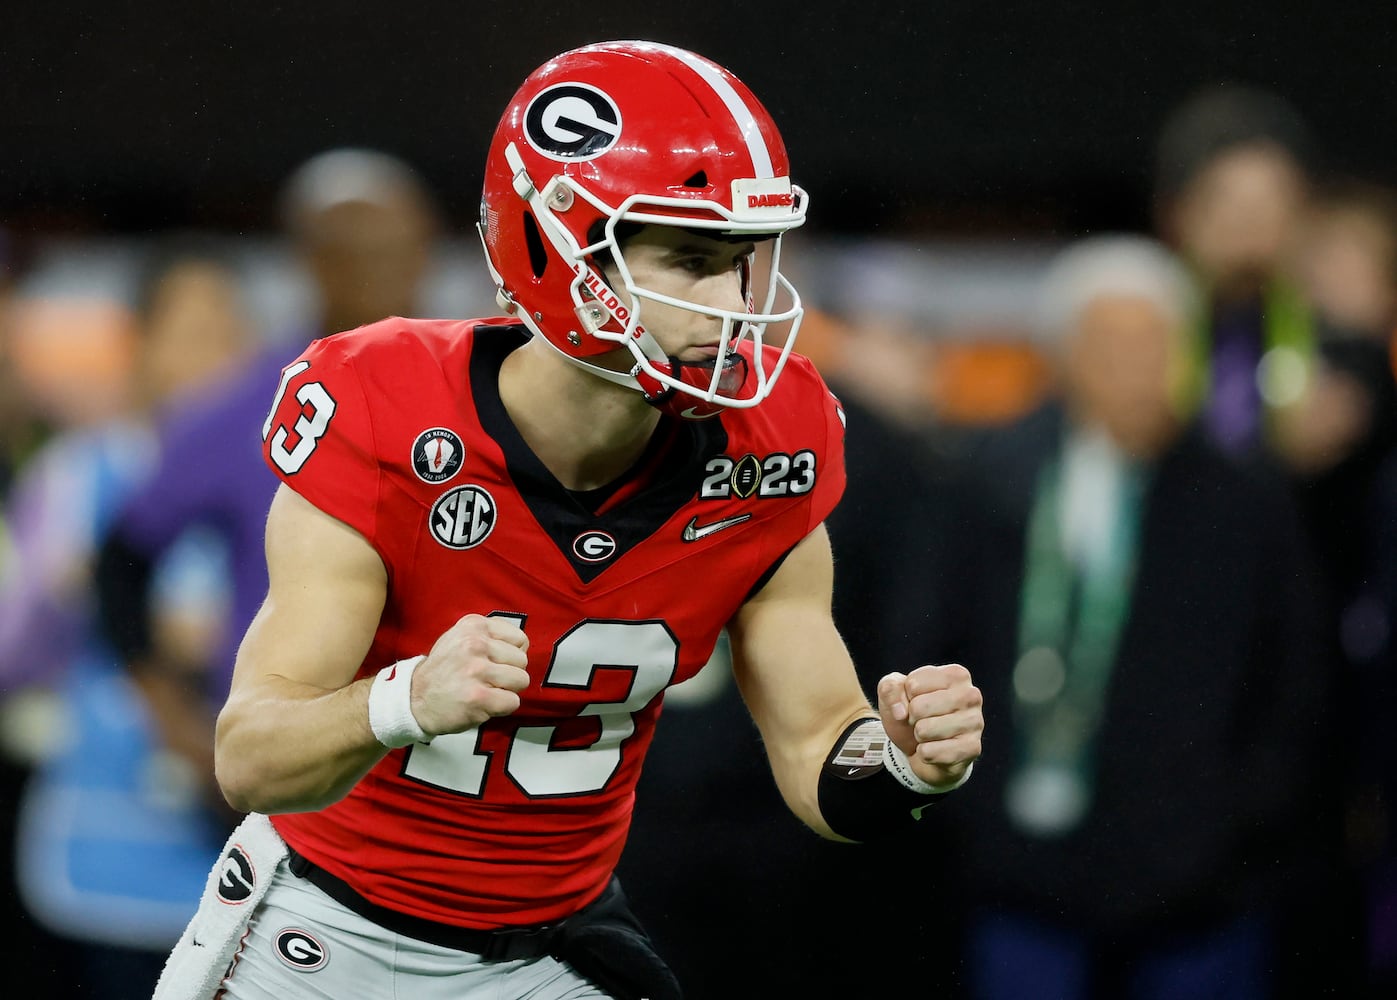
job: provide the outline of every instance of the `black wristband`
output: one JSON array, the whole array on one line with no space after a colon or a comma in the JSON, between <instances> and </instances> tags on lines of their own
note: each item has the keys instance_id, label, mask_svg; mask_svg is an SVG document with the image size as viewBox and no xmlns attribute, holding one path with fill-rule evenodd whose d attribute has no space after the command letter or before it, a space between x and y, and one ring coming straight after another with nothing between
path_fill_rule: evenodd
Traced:
<instances>
[{"instance_id":1,"label":"black wristband","mask_svg":"<svg viewBox=\"0 0 1397 1000\"><path fill-rule=\"evenodd\" d=\"M833 832L847 839L861 843L876 840L910 829L920 818L921 810L942 796L911 791L883 765L884 747L888 739L879 719L863 718L851 723L836 742L825 762L818 783L818 803L822 817Z\"/></svg>"}]
</instances>

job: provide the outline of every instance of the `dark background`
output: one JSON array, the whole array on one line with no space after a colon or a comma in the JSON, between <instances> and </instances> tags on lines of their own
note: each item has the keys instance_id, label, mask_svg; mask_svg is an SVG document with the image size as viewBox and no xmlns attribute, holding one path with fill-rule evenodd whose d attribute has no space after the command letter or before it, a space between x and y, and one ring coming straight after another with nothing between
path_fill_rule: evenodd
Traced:
<instances>
[{"instance_id":1,"label":"dark background","mask_svg":"<svg viewBox=\"0 0 1397 1000\"><path fill-rule=\"evenodd\" d=\"M140 232L171 225L206 225L248 231L271 229L274 188L298 161L330 145L361 144L386 148L419 165L439 191L455 224L466 226L475 218L483 153L500 111L524 75L558 50L607 37L645 37L690 47L727 65L749 84L782 124L798 181L813 194L812 226L831 231L1061 231L1148 224L1149 163L1155 134L1169 109L1200 85L1227 79L1263 85L1285 94L1311 119L1336 168L1397 181L1393 143L1397 90L1392 79L1397 6L1389 0L1174 3L993 3L941 0L919 4L802 2L723 4L499 2L183 3L49 3L3 0L0 12L0 216L21 227Z\"/></svg>"}]
</instances>

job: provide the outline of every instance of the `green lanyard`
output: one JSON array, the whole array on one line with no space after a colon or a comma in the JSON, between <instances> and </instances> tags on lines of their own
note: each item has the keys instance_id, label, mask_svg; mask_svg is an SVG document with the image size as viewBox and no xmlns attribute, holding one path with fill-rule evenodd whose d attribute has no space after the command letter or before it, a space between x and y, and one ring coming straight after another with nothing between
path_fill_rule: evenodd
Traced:
<instances>
[{"instance_id":1,"label":"green lanyard","mask_svg":"<svg viewBox=\"0 0 1397 1000\"><path fill-rule=\"evenodd\" d=\"M1062 832L1078 822L1089 804L1094 777L1093 751L1121 633L1129 610L1135 575L1143 476L1134 467L1126 472L1106 558L1088 571L1074 566L1064 551L1061 533L1061 469L1056 459L1047 463L1039 474L1028 528L1024 578L1020 604L1018 655L1013 677L1016 759L1007 794L1009 810L1022 825L1038 833Z\"/></svg>"},{"instance_id":2,"label":"green lanyard","mask_svg":"<svg viewBox=\"0 0 1397 1000\"><path fill-rule=\"evenodd\" d=\"M1266 427L1274 432L1274 423L1270 415L1275 408L1295 401L1312 374L1317 348L1313 310L1296 287L1282 279L1273 279L1262 291L1263 363L1257 373L1267 405ZM1180 404L1186 412L1195 412L1204 405L1212 390L1212 342L1210 313L1205 311L1195 318L1190 350L1190 369L1182 383Z\"/></svg>"}]
</instances>

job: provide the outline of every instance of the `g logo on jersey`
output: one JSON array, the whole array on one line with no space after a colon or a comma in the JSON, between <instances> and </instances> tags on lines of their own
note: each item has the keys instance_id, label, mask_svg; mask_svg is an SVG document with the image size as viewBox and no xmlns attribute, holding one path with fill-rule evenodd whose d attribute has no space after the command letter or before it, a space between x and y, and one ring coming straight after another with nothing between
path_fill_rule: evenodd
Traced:
<instances>
[{"instance_id":1,"label":"g logo on jersey","mask_svg":"<svg viewBox=\"0 0 1397 1000\"><path fill-rule=\"evenodd\" d=\"M255 872L250 860L242 848L235 844L222 859L221 871L216 894L221 902L232 905L238 905L250 898L255 884Z\"/></svg>"},{"instance_id":2,"label":"g logo on jersey","mask_svg":"<svg viewBox=\"0 0 1397 1000\"><path fill-rule=\"evenodd\" d=\"M434 538L441 544L449 548L460 550L472 548L482 543L492 531L496 520L496 505L491 495L480 486L466 485L452 490L439 498L433 506L429 520L429 527Z\"/></svg>"},{"instance_id":3,"label":"g logo on jersey","mask_svg":"<svg viewBox=\"0 0 1397 1000\"><path fill-rule=\"evenodd\" d=\"M460 470L464 457L464 446L459 436L448 428L436 427L424 431L416 437L412 450L412 466L417 477L427 483L439 483L448 480Z\"/></svg>"},{"instance_id":4,"label":"g logo on jersey","mask_svg":"<svg viewBox=\"0 0 1397 1000\"><path fill-rule=\"evenodd\" d=\"M598 529L582 533L575 538L571 549L578 559L591 563L603 562L611 558L617 552L617 541L609 534Z\"/></svg>"},{"instance_id":5,"label":"g logo on jersey","mask_svg":"<svg viewBox=\"0 0 1397 1000\"><path fill-rule=\"evenodd\" d=\"M563 161L587 160L599 156L615 144L621 134L621 115L616 103L605 93L589 85L578 83L562 83L547 88L531 101L525 113L524 132L529 143L541 154L551 159Z\"/></svg>"},{"instance_id":6,"label":"g logo on jersey","mask_svg":"<svg viewBox=\"0 0 1397 1000\"><path fill-rule=\"evenodd\" d=\"M296 970L304 972L314 972L325 966L328 960L328 949L315 937L305 930L289 927L278 932L274 939L274 948L278 958L285 964Z\"/></svg>"}]
</instances>

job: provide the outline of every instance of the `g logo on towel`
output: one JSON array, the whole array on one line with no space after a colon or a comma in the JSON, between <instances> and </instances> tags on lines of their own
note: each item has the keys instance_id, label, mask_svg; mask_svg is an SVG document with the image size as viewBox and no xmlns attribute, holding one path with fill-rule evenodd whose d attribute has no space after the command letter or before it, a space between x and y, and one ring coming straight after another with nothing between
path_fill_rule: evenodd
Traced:
<instances>
[{"instance_id":1,"label":"g logo on towel","mask_svg":"<svg viewBox=\"0 0 1397 1000\"><path fill-rule=\"evenodd\" d=\"M217 889L217 897L221 902L232 905L238 905L249 899L255 885L255 871L248 856L241 846L235 845L229 849L222 861L222 869Z\"/></svg>"}]
</instances>

